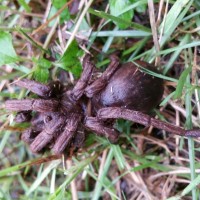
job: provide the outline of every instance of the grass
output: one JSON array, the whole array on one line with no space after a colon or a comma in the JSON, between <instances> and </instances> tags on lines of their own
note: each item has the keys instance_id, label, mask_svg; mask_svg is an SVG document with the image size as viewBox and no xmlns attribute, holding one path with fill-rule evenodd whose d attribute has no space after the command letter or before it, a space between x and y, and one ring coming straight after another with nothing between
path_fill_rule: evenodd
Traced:
<instances>
[{"instance_id":1,"label":"grass","mask_svg":"<svg viewBox=\"0 0 200 200\"><path fill-rule=\"evenodd\" d=\"M162 77L165 81L165 91L163 100L156 110L157 116L161 119L185 128L199 127L200 113L198 80L199 76L199 10L200 6L197 0L156 1L150 0L132 1L117 0L103 1L80 1L72 0L67 2L63 0L57 1L11 1L1 0L0 5L0 123L0 199L49 199L53 200L68 199L85 199L89 200L108 199L191 199L195 200L199 198L199 187L200 182L199 169L199 139L183 138L152 128L145 128L123 120L118 120L116 126L122 133L118 144L112 145L107 139L98 137L94 134L89 134L84 145L71 158L67 155L55 156L48 152L38 155L33 154L27 145L20 140L20 134L29 124L17 124L13 121L15 114L7 111L4 107L5 100L15 98L21 99L27 96L28 92L11 84L18 78L27 77L45 83L58 78L69 77L68 82L73 82L80 76L81 66L80 59L85 52L92 52L97 68L104 69L109 62L107 55L117 50L121 50L121 62L133 61L140 59L158 66L163 73ZM156 76L161 76L150 72L142 68L146 72ZM73 3L74 7L67 7Z\"/></svg>"}]
</instances>

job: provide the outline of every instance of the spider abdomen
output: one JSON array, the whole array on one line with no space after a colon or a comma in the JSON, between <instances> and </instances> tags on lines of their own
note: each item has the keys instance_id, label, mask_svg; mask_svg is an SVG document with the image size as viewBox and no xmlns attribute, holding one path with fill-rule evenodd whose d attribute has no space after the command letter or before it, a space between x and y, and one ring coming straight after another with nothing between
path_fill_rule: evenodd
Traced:
<instances>
[{"instance_id":1,"label":"spider abdomen","mask_svg":"<svg viewBox=\"0 0 200 200\"><path fill-rule=\"evenodd\" d=\"M120 66L110 79L108 83L104 89L99 93L97 98L99 103L104 107L121 107L139 111L147 113L157 106L161 99L164 91L163 80L150 75L143 72L133 63L129 62L124 64ZM150 70L158 73L158 71L147 63L141 61L137 61L138 65L142 66Z\"/></svg>"}]
</instances>

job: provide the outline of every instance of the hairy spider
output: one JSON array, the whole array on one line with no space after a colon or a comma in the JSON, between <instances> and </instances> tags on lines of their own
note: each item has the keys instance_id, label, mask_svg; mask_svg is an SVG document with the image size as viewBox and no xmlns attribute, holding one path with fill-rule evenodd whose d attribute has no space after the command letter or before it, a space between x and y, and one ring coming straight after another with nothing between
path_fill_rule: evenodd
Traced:
<instances>
[{"instance_id":1,"label":"hairy spider","mask_svg":"<svg viewBox=\"0 0 200 200\"><path fill-rule=\"evenodd\" d=\"M86 129L94 131L97 135L106 137L113 143L117 142L119 136L119 132L113 128L114 119L120 118L132 121L147 126L151 125L157 128L165 130L174 134L197 137L200 136L200 130L185 130L181 128L151 117L146 114L154 108L160 101L162 97L164 88L162 79L154 77L141 71L136 65L139 65L156 72L155 68L147 63L140 61L136 61L135 64L130 62L123 64L119 64L119 58L113 55L110 57L111 62L107 68L100 77L93 81L92 75L95 70L95 66L91 60L90 55L86 55L83 60L83 71L81 76L73 88L66 88L59 81L46 85L27 79L23 79L16 82L17 85L28 89L39 96L39 99L8 100L5 104L7 109L13 111L18 111L16 118L16 122L30 121L32 126L22 133L22 140L29 144L32 152L39 152L47 146L52 149L55 154L59 154L71 146L80 146L83 142L85 138L85 134L83 130Z\"/></svg>"}]
</instances>

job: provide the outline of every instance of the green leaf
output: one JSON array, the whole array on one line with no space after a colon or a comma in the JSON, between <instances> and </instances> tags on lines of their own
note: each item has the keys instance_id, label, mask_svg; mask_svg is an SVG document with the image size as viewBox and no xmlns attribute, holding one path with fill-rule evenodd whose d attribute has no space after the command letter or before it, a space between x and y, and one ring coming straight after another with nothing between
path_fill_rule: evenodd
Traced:
<instances>
[{"instance_id":1,"label":"green leaf","mask_svg":"<svg viewBox=\"0 0 200 200\"><path fill-rule=\"evenodd\" d=\"M194 4L197 10L199 10L200 8L200 4L199 0L194 0Z\"/></svg>"},{"instance_id":2,"label":"green leaf","mask_svg":"<svg viewBox=\"0 0 200 200\"><path fill-rule=\"evenodd\" d=\"M179 79L178 84L175 91L174 98L175 99L177 99L181 97L183 88L186 81L186 79L189 73L190 73L192 69L191 65L190 67L186 68L182 73Z\"/></svg>"},{"instance_id":3,"label":"green leaf","mask_svg":"<svg viewBox=\"0 0 200 200\"><path fill-rule=\"evenodd\" d=\"M125 167L125 159L123 155L120 147L118 146L120 145L111 145L111 147L114 153L114 156L116 160L118 166L120 170L123 170Z\"/></svg>"},{"instance_id":4,"label":"green leaf","mask_svg":"<svg viewBox=\"0 0 200 200\"><path fill-rule=\"evenodd\" d=\"M67 0L53 0L53 3L52 3L55 8L60 9L63 5L67 3Z\"/></svg>"},{"instance_id":5,"label":"green leaf","mask_svg":"<svg viewBox=\"0 0 200 200\"><path fill-rule=\"evenodd\" d=\"M37 66L36 70L35 70L33 75L34 75L35 80L39 82L46 83L48 80L49 74L49 70L44 68L39 68L41 67Z\"/></svg>"},{"instance_id":6,"label":"green leaf","mask_svg":"<svg viewBox=\"0 0 200 200\"><path fill-rule=\"evenodd\" d=\"M139 38L148 36L153 35L149 32L138 30L113 30L111 31L103 31L93 32L89 34L90 33L86 33L86 36L90 36L89 35L92 37L94 36L97 37L137 37Z\"/></svg>"},{"instance_id":7,"label":"green leaf","mask_svg":"<svg viewBox=\"0 0 200 200\"><path fill-rule=\"evenodd\" d=\"M0 9L1 11L8 10L8 7L3 5L0 5ZM0 2L1 2L1 1L0 0Z\"/></svg>"},{"instance_id":8,"label":"green leaf","mask_svg":"<svg viewBox=\"0 0 200 200\"><path fill-rule=\"evenodd\" d=\"M70 14L68 8L66 8L60 15L60 22L61 24L65 21L70 19ZM56 8L56 11L54 12L56 12L61 8L67 3L67 0L54 0L53 3L54 8Z\"/></svg>"},{"instance_id":9,"label":"green leaf","mask_svg":"<svg viewBox=\"0 0 200 200\"><path fill-rule=\"evenodd\" d=\"M93 162L93 161L97 159L97 156L95 155L91 156L93 157L88 157L83 160L79 162L76 162L74 166L70 167L69 169L65 171L66 176L66 180L58 187L54 193L49 196L48 200L65 199L70 199L68 198L63 198L63 191L66 191L66 188L69 183L75 178L84 170L86 166Z\"/></svg>"},{"instance_id":10,"label":"green leaf","mask_svg":"<svg viewBox=\"0 0 200 200\"><path fill-rule=\"evenodd\" d=\"M78 48L78 45L76 41L74 40L70 45L67 50L66 50L61 58L56 65L57 66L65 70L72 72L75 76L79 77L81 73L82 69L81 64L79 60L79 58L83 53L83 51Z\"/></svg>"},{"instance_id":11,"label":"green leaf","mask_svg":"<svg viewBox=\"0 0 200 200\"><path fill-rule=\"evenodd\" d=\"M108 20L115 22L117 24L128 24L130 28L132 28L145 31L146 32L151 33L151 30L148 28L140 24L133 22L125 20L117 16L114 16L106 13L102 11L100 11L94 10L90 8L88 9L89 13L90 13L99 17Z\"/></svg>"},{"instance_id":12,"label":"green leaf","mask_svg":"<svg viewBox=\"0 0 200 200\"><path fill-rule=\"evenodd\" d=\"M180 54L182 50L182 48L177 50L171 55L171 57L168 61L164 67L164 69L163 73L166 74L168 70L172 67L175 61L178 57ZM178 46L182 46L188 43L189 43L189 41L190 35L188 34L186 34L181 40Z\"/></svg>"},{"instance_id":13,"label":"green leaf","mask_svg":"<svg viewBox=\"0 0 200 200\"><path fill-rule=\"evenodd\" d=\"M136 8L136 10L139 14L140 13L144 13L147 9L147 4L144 4L139 6Z\"/></svg>"},{"instance_id":14,"label":"green leaf","mask_svg":"<svg viewBox=\"0 0 200 200\"><path fill-rule=\"evenodd\" d=\"M51 171L59 165L61 161L60 160L57 160L53 161L44 169L40 175L40 177L36 179L30 187L26 194L27 196L34 192L39 186L46 177L47 179L47 177Z\"/></svg>"},{"instance_id":15,"label":"green leaf","mask_svg":"<svg viewBox=\"0 0 200 200\"><path fill-rule=\"evenodd\" d=\"M140 0L141 1L135 0L128 0L131 2L131 6L140 2L140 4L138 4L135 8L135 10L139 13L144 13L147 9L147 1L142 3L142 1Z\"/></svg>"},{"instance_id":16,"label":"green leaf","mask_svg":"<svg viewBox=\"0 0 200 200\"><path fill-rule=\"evenodd\" d=\"M33 60L36 64L36 68L33 75L34 75L35 80L39 82L46 83L48 81L49 75L49 69L51 66L52 65L51 62L46 59L42 58L38 59L40 60L33 59Z\"/></svg>"},{"instance_id":17,"label":"green leaf","mask_svg":"<svg viewBox=\"0 0 200 200\"><path fill-rule=\"evenodd\" d=\"M31 12L31 8L29 6L26 2L25 0L18 0L19 4L24 8L26 12Z\"/></svg>"},{"instance_id":18,"label":"green leaf","mask_svg":"<svg viewBox=\"0 0 200 200\"><path fill-rule=\"evenodd\" d=\"M37 63L39 63L37 64L44 68L49 69L51 67L52 63L48 60L44 58L40 58Z\"/></svg>"},{"instance_id":19,"label":"green leaf","mask_svg":"<svg viewBox=\"0 0 200 200\"><path fill-rule=\"evenodd\" d=\"M161 107L165 105L165 103L166 105L168 101L174 96L175 92L175 91L171 93L163 99L164 100L160 103L159 107L160 105Z\"/></svg>"},{"instance_id":20,"label":"green leaf","mask_svg":"<svg viewBox=\"0 0 200 200\"><path fill-rule=\"evenodd\" d=\"M98 177L98 181L96 183L95 187L93 191L94 191L94 196L93 194L92 200L98 200L101 195L101 194L103 183L105 183L106 178L108 171L111 166L112 161L113 159L114 153L112 148L111 148L106 158L105 164L104 165L104 169L102 171L101 176Z\"/></svg>"},{"instance_id":21,"label":"green leaf","mask_svg":"<svg viewBox=\"0 0 200 200\"><path fill-rule=\"evenodd\" d=\"M163 35L168 34L166 33L171 32L171 28L173 30L176 28L175 23L178 18L183 11L185 7L190 1L191 0L177 0L173 5L167 14L166 18L164 19L159 28L159 31L161 31L164 26L164 30ZM176 25L178 25L177 23Z\"/></svg>"},{"instance_id":22,"label":"green leaf","mask_svg":"<svg viewBox=\"0 0 200 200\"><path fill-rule=\"evenodd\" d=\"M23 65L12 64L12 68L17 70L18 71L25 73L23 74L27 74L31 73L31 69Z\"/></svg>"},{"instance_id":23,"label":"green leaf","mask_svg":"<svg viewBox=\"0 0 200 200\"><path fill-rule=\"evenodd\" d=\"M114 16L118 16L118 15L121 11L125 9L130 5L130 1L128 0L109 0L110 10L111 14ZM130 10L124 13L119 16L120 18L126 20L127 22L131 22L134 13L133 10ZM116 23L119 28L124 29L128 27L129 27L129 23Z\"/></svg>"},{"instance_id":24,"label":"green leaf","mask_svg":"<svg viewBox=\"0 0 200 200\"><path fill-rule=\"evenodd\" d=\"M198 186L199 186L200 182L200 175L198 175L186 188L182 191L181 196L184 196L190 192L192 191L190 190L192 190Z\"/></svg>"},{"instance_id":25,"label":"green leaf","mask_svg":"<svg viewBox=\"0 0 200 200\"><path fill-rule=\"evenodd\" d=\"M159 31L163 30L163 34L161 39L160 42L160 47L163 47L165 43L169 40L171 40L171 36L176 28L177 28L182 21L191 6L193 1L185 0L177 0L171 8L167 14L165 19L163 21L159 27ZM149 61L153 61L158 54L156 54L155 47L154 47L148 52L148 56L143 60ZM162 52L161 54L165 53L166 52ZM164 30L163 28L164 26ZM160 55L160 52L159 53Z\"/></svg>"},{"instance_id":26,"label":"green leaf","mask_svg":"<svg viewBox=\"0 0 200 200\"><path fill-rule=\"evenodd\" d=\"M159 78L170 81L174 82L178 82L178 80L167 76L161 74L156 72L154 72L140 65L136 62L132 61L132 63L134 63L139 69L140 67L140 70L146 73Z\"/></svg>"},{"instance_id":27,"label":"green leaf","mask_svg":"<svg viewBox=\"0 0 200 200\"><path fill-rule=\"evenodd\" d=\"M7 32L0 31L0 66L1 66L5 64L13 63L19 60L13 47L12 40L12 39L11 35Z\"/></svg>"}]
</instances>

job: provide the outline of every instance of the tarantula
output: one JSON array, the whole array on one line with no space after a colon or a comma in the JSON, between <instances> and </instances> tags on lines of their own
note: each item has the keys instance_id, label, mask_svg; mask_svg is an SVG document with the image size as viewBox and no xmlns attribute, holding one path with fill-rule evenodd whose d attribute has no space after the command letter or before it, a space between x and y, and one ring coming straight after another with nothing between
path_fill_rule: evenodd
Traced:
<instances>
[{"instance_id":1,"label":"tarantula","mask_svg":"<svg viewBox=\"0 0 200 200\"><path fill-rule=\"evenodd\" d=\"M59 154L63 153L65 149L71 146L79 146L83 143L85 136L83 129L91 130L100 136L106 137L109 141L113 143L117 142L119 136L119 132L113 128L114 119L122 118L128 120L147 126L153 126L167 131L176 134L184 136L192 136L196 137L200 136L200 130L185 130L181 128L151 117L147 113L157 106L161 99L164 91L163 80L145 73L138 68L139 65L158 73L158 71L148 63L140 61L134 63L130 62L121 65L117 56L112 55L110 64L100 77L93 81L93 73L96 68L91 60L91 56L87 54L83 60L83 71L81 76L73 88L67 88L58 81L45 85L35 81L24 79L15 82L18 86L26 88L40 97L37 99L7 100L5 105L8 110L17 111L16 122L31 121L32 126L22 133L22 140L29 144L32 151L36 153L40 151L47 146L51 148L55 154Z\"/></svg>"}]
</instances>

